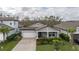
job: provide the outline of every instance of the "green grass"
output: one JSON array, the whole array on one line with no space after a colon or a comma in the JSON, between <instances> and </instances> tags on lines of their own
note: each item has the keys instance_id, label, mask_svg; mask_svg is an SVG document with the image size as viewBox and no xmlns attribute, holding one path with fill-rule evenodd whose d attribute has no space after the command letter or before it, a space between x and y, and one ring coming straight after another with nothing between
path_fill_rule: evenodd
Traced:
<instances>
[{"instance_id":1,"label":"green grass","mask_svg":"<svg viewBox=\"0 0 79 59\"><path fill-rule=\"evenodd\" d=\"M50 51L54 50L53 45L38 45L36 48L37 51Z\"/></svg>"},{"instance_id":2,"label":"green grass","mask_svg":"<svg viewBox=\"0 0 79 59\"><path fill-rule=\"evenodd\" d=\"M60 47L60 51L79 51L79 45L75 45L67 44L65 45L64 45Z\"/></svg>"},{"instance_id":3,"label":"green grass","mask_svg":"<svg viewBox=\"0 0 79 59\"><path fill-rule=\"evenodd\" d=\"M8 42L7 42L3 44L0 45L0 51L11 51L16 45L20 40L16 40ZM4 48L1 48L2 47Z\"/></svg>"},{"instance_id":4,"label":"green grass","mask_svg":"<svg viewBox=\"0 0 79 59\"><path fill-rule=\"evenodd\" d=\"M75 45L67 44L59 47L59 51L79 51L79 45ZM55 51L54 45L51 45L47 44L45 45L37 45L36 50L39 51Z\"/></svg>"}]
</instances>

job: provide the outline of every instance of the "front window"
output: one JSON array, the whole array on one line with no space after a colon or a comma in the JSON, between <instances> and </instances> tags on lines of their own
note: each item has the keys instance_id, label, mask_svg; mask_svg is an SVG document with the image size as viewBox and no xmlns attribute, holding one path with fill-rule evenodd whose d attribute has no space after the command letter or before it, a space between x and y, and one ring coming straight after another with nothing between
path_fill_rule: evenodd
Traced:
<instances>
[{"instance_id":1,"label":"front window","mask_svg":"<svg viewBox=\"0 0 79 59\"><path fill-rule=\"evenodd\" d=\"M47 32L38 32L38 37L41 38L46 38L47 36Z\"/></svg>"},{"instance_id":2,"label":"front window","mask_svg":"<svg viewBox=\"0 0 79 59\"><path fill-rule=\"evenodd\" d=\"M49 37L57 37L57 32L49 32Z\"/></svg>"}]
</instances>

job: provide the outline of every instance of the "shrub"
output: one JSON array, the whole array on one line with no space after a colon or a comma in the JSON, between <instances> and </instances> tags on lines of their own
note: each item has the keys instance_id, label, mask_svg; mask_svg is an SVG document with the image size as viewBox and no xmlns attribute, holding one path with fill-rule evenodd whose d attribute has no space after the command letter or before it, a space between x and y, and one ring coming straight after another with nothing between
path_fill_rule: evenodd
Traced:
<instances>
[{"instance_id":1,"label":"shrub","mask_svg":"<svg viewBox=\"0 0 79 59\"><path fill-rule=\"evenodd\" d=\"M62 33L58 35L60 36L59 37L63 39L64 40L69 42L69 36L67 34Z\"/></svg>"},{"instance_id":2,"label":"shrub","mask_svg":"<svg viewBox=\"0 0 79 59\"><path fill-rule=\"evenodd\" d=\"M64 45L64 40L63 42L61 38L53 38L52 42L54 46L55 51L56 50L59 50L62 45Z\"/></svg>"},{"instance_id":3,"label":"shrub","mask_svg":"<svg viewBox=\"0 0 79 59\"><path fill-rule=\"evenodd\" d=\"M49 42L47 43L52 44L52 42L53 38L50 38L46 40Z\"/></svg>"},{"instance_id":4,"label":"shrub","mask_svg":"<svg viewBox=\"0 0 79 59\"><path fill-rule=\"evenodd\" d=\"M38 45L47 44L53 44L52 40L63 40L60 38L47 38L49 39L45 38L41 38L43 39L37 39L37 43Z\"/></svg>"},{"instance_id":5,"label":"shrub","mask_svg":"<svg viewBox=\"0 0 79 59\"><path fill-rule=\"evenodd\" d=\"M48 44L48 40L47 42L48 39L44 38L45 39L37 39L37 44L40 45L44 44Z\"/></svg>"},{"instance_id":6,"label":"shrub","mask_svg":"<svg viewBox=\"0 0 79 59\"><path fill-rule=\"evenodd\" d=\"M7 37L7 41L18 40L16 39L21 39L21 33L17 33L13 34Z\"/></svg>"}]
</instances>

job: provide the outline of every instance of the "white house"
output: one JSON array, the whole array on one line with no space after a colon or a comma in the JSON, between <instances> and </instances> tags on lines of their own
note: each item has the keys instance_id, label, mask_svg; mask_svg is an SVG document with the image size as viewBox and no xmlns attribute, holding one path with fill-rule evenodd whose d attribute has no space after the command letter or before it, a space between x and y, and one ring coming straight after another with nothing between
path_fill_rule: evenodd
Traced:
<instances>
[{"instance_id":1,"label":"white house","mask_svg":"<svg viewBox=\"0 0 79 59\"><path fill-rule=\"evenodd\" d=\"M6 26L12 29L13 30L9 31L8 36L9 36L14 33L18 30L18 20L13 17L4 17L0 16L0 27ZM0 33L0 41L3 41L3 33ZM7 35L5 34L6 35L5 38L6 40Z\"/></svg>"}]
</instances>

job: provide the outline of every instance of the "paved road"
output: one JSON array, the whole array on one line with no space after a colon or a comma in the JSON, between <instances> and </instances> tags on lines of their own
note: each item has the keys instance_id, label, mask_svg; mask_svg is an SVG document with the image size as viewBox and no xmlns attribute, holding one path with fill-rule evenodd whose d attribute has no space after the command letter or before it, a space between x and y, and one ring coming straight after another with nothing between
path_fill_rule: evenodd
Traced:
<instances>
[{"instance_id":1,"label":"paved road","mask_svg":"<svg viewBox=\"0 0 79 59\"><path fill-rule=\"evenodd\" d=\"M36 39L22 39L16 46L13 50L14 51L35 51L36 49Z\"/></svg>"}]
</instances>

